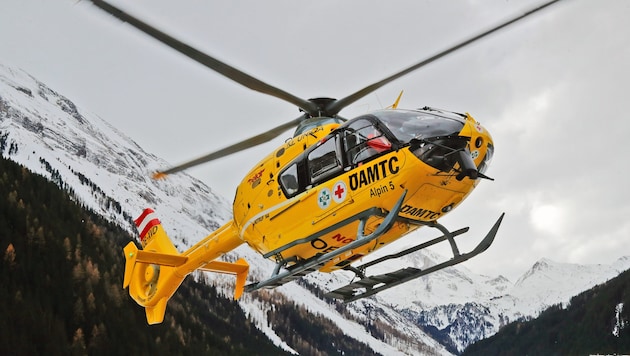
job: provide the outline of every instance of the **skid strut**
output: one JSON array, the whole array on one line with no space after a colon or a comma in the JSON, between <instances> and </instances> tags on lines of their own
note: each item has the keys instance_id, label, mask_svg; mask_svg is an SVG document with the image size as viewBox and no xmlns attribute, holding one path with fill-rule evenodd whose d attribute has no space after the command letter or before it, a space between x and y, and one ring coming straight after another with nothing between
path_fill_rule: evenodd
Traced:
<instances>
[{"instance_id":1,"label":"skid strut","mask_svg":"<svg viewBox=\"0 0 630 356\"><path fill-rule=\"evenodd\" d=\"M354 282L327 293L326 296L332 298L340 299L346 302L350 302L373 295L379 292L439 270L461 263L487 250L494 240L497 232L504 216L504 212L498 219L482 241L471 251L461 255L453 238L468 231L468 227L452 232L448 231L445 227L439 224L429 225L437 228L444 233L444 235L395 254L385 256L378 259L356 267L348 267L347 269L354 272L360 279ZM401 257L410 253L415 252L445 240L449 240L453 253L453 258L433 266L423 269L411 267L404 268L388 273L370 276L365 275L366 268L383 262L392 259Z\"/></svg>"}]
</instances>

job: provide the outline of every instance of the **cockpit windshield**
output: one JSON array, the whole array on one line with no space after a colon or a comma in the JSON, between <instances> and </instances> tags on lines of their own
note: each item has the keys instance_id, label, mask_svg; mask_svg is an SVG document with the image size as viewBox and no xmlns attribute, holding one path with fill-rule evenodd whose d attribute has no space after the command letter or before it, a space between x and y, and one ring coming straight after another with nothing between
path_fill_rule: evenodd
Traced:
<instances>
[{"instance_id":1,"label":"cockpit windshield","mask_svg":"<svg viewBox=\"0 0 630 356\"><path fill-rule=\"evenodd\" d=\"M384 110L373 113L391 132L401 143L406 144L415 138L420 139L441 136L456 135L460 132L464 125L464 121L453 114L438 111L432 112L416 110Z\"/></svg>"}]
</instances>

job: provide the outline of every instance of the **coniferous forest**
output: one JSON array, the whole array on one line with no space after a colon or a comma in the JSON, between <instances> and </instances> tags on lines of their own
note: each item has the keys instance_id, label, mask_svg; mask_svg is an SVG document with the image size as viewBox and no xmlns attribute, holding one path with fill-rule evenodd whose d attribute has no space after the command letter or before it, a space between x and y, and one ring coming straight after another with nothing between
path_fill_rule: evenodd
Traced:
<instances>
[{"instance_id":1,"label":"coniferous forest","mask_svg":"<svg viewBox=\"0 0 630 356\"><path fill-rule=\"evenodd\" d=\"M258 352L278 354L282 353L261 333L249 323L235 302L217 296L215 289L188 278L170 302L164 324L148 326L143 309L133 303L121 286L125 260L119 249L131 239L128 233L81 208L55 185L12 162L2 159L0 165L0 245L3 255L0 271L0 354L93 354L250 354Z\"/></svg>"}]
</instances>

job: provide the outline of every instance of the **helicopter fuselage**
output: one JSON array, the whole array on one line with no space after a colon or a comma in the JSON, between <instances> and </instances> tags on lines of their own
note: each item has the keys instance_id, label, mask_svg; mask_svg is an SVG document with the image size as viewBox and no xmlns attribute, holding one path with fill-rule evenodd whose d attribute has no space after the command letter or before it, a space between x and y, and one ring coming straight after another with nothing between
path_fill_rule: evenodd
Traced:
<instances>
[{"instance_id":1,"label":"helicopter fuselage","mask_svg":"<svg viewBox=\"0 0 630 356\"><path fill-rule=\"evenodd\" d=\"M341 268L410 232L447 214L467 197L477 184L493 154L493 143L489 132L468 114L457 114L435 110L392 110L379 111L352 119L342 125L330 123L315 127L286 141L252 169L238 187L234 201L234 221L242 240L260 253L278 262L287 261L291 264L336 250L356 240L359 222L351 218L359 213L376 207L385 212L391 210L403 193L406 192L397 223L373 243L349 251L325 264L320 270L328 272ZM382 216L372 216L364 226L366 235L375 230L383 221Z\"/></svg>"}]
</instances>

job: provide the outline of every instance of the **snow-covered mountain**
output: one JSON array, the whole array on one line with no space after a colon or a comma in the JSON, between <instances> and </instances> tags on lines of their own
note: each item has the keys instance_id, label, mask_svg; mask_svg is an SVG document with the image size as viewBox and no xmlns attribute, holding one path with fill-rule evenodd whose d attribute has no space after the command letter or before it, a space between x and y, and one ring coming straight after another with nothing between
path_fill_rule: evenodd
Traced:
<instances>
[{"instance_id":1,"label":"snow-covered mountain","mask_svg":"<svg viewBox=\"0 0 630 356\"><path fill-rule=\"evenodd\" d=\"M535 318L547 307L558 304L567 305L571 297L615 277L630 267L630 257L622 257L610 265L601 264L587 265L558 263L546 258L539 260L514 283L502 276L486 276L473 273L464 266L458 266L433 273L407 283L405 288L387 290L377 295L378 299L388 303L408 318L423 326L425 330L455 353L463 351L465 347L476 341L494 335L503 325L521 319ZM408 256L404 258L405 266L426 267L435 264L437 260L445 259L427 250L424 255Z\"/></svg>"},{"instance_id":2,"label":"snow-covered mountain","mask_svg":"<svg viewBox=\"0 0 630 356\"><path fill-rule=\"evenodd\" d=\"M151 172L168 165L163 160L145 151L130 139L99 117L80 107L21 70L0 65L0 154L11 159L48 178L64 188L72 191L75 198L87 207L129 230L134 231L132 219L146 207L154 208L179 249L183 250L220 226L230 218L230 205L226 198L216 194L203 183L186 174L179 174L157 181L150 178ZM502 276L491 277L475 274L461 265L443 270L376 295L344 306L334 305L319 297L322 293L349 282L353 275L347 273L311 274L299 282L289 283L273 291L317 314L332 320L347 335L363 342L380 354L447 354L459 352L470 343L493 334L503 325L519 318L534 317L548 305L568 302L571 296L613 277L630 266L630 258L622 258L613 264L588 266L561 264L545 259L540 260L514 284ZM256 326L279 346L292 351L277 335L265 317L268 306L252 294L244 294L239 303ZM259 279L270 274L274 265L243 245L226 258L244 257L250 262L252 279ZM396 266L397 270L402 264L422 268L446 259L430 251L404 257ZM228 297L232 295L233 278L213 274L206 276ZM369 273L386 273L386 267L374 266Z\"/></svg>"}]
</instances>

